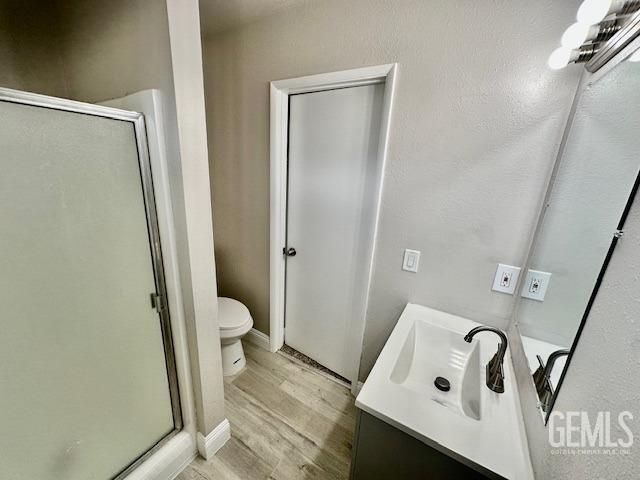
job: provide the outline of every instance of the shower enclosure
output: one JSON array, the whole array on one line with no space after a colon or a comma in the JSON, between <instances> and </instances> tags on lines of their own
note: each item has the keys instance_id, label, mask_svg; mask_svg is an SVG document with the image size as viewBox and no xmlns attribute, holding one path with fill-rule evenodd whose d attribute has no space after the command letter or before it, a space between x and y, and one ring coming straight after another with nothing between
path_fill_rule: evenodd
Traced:
<instances>
[{"instance_id":1,"label":"shower enclosure","mask_svg":"<svg viewBox=\"0 0 640 480\"><path fill-rule=\"evenodd\" d=\"M161 252L144 121L141 114L8 90L0 88L0 477L15 480L77 480L121 478L181 429L182 425Z\"/></svg>"}]
</instances>

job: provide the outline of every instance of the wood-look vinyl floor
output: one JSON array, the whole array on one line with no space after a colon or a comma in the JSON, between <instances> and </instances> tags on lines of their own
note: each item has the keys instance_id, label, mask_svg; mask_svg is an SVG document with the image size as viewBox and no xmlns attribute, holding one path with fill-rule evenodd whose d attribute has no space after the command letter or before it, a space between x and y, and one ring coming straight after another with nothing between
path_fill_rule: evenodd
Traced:
<instances>
[{"instance_id":1,"label":"wood-look vinyl floor","mask_svg":"<svg viewBox=\"0 0 640 480\"><path fill-rule=\"evenodd\" d=\"M176 480L249 480L268 479L283 480L306 479L348 479L355 423L355 408L353 398L347 388L326 377L279 354L273 354L243 341L247 361L247 368L235 376L225 378L225 397L226 415L231 424L232 437L212 460L196 459L178 476Z\"/></svg>"}]
</instances>

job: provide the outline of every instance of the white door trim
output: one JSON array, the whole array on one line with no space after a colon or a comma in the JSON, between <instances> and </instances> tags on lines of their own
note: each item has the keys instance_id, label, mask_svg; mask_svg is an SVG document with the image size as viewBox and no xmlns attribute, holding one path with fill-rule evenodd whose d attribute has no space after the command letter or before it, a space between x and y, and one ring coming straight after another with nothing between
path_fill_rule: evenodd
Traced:
<instances>
[{"instance_id":1,"label":"white door trim","mask_svg":"<svg viewBox=\"0 0 640 480\"><path fill-rule=\"evenodd\" d=\"M397 70L397 64L388 64L275 81L271 82L270 87L270 239L270 350L274 352L280 349L284 343L285 258L282 253L286 236L287 174L288 114L288 96L292 94L355 86L382 80L385 84L382 118L378 151L380 170L377 175L378 181L375 211L375 224L372 255L369 266L365 313L368 299L377 234L384 172L386 161L390 122ZM352 392L357 386L366 314L355 322L349 333L352 356L352 373L348 378L352 383Z\"/></svg>"}]
</instances>

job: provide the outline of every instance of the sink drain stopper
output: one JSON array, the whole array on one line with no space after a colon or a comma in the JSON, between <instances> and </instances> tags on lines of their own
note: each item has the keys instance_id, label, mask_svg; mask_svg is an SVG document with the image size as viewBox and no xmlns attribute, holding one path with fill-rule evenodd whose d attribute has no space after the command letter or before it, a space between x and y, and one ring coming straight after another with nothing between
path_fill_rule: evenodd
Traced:
<instances>
[{"instance_id":1,"label":"sink drain stopper","mask_svg":"<svg viewBox=\"0 0 640 480\"><path fill-rule=\"evenodd\" d=\"M451 389L450 383L446 378L438 376L435 380L434 384L439 390L447 392Z\"/></svg>"}]
</instances>

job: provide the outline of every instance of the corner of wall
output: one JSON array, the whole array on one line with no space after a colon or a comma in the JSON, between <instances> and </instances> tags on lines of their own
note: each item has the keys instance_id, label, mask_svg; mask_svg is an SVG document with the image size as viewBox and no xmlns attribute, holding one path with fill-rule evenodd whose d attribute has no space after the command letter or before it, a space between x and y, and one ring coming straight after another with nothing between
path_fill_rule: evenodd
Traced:
<instances>
[{"instance_id":1,"label":"corner of wall","mask_svg":"<svg viewBox=\"0 0 640 480\"><path fill-rule=\"evenodd\" d=\"M199 15L199 5L197 0L166 0L175 93L183 188L185 221L188 246L188 266L191 276L191 295L184 301L189 304L188 325L194 382L198 433L206 438L214 432L224 420L224 397L219 334L217 318L217 302L208 157Z\"/></svg>"}]
</instances>

